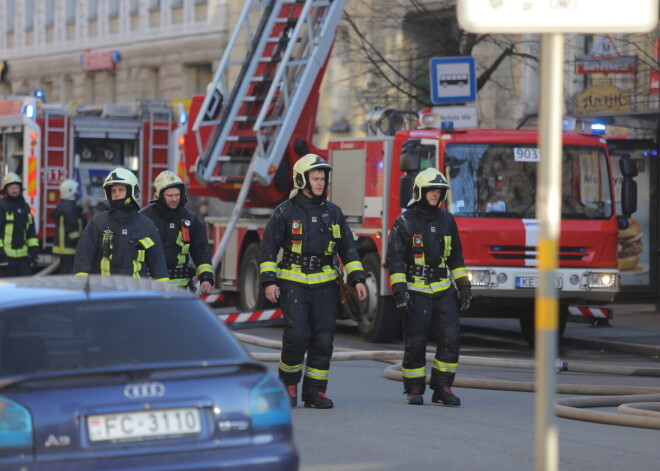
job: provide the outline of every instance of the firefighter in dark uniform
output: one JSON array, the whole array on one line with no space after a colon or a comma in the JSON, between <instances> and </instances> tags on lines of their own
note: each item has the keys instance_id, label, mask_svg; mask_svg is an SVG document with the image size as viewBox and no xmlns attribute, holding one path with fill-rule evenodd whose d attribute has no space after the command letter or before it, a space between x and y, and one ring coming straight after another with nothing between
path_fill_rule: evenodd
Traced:
<instances>
[{"instance_id":1,"label":"firefighter in dark uniform","mask_svg":"<svg viewBox=\"0 0 660 471\"><path fill-rule=\"evenodd\" d=\"M415 179L413 189L413 197L407 211L398 216L391 230L386 260L390 275L390 284L403 319L404 349L402 372L405 393L410 404L422 405L425 388L426 368L426 346L430 337L437 345L431 373L430 387L433 391L432 403L450 406L460 406L460 399L451 392L459 359L460 338L459 310L464 311L470 307L472 297L469 278L464 263L460 238L454 218L450 213L439 206L447 196L449 185L443 174L436 169L430 168L419 173Z\"/></svg>"},{"instance_id":2,"label":"firefighter in dark uniform","mask_svg":"<svg viewBox=\"0 0 660 471\"><path fill-rule=\"evenodd\" d=\"M2 191L3 197L0 201L0 266L4 267L2 276L28 276L32 275L31 261L36 261L39 243L36 234L34 219L30 207L22 195L23 187L21 178L15 173L7 173L2 181Z\"/></svg>"},{"instance_id":3,"label":"firefighter in dark uniform","mask_svg":"<svg viewBox=\"0 0 660 471\"><path fill-rule=\"evenodd\" d=\"M338 278L339 274L337 256L341 257L347 276L348 283L355 286L359 300L366 300L365 276L353 236L340 208L326 199L326 194L331 166L316 154L307 154L296 162L293 168L294 189L289 199L278 206L266 226L261 244L261 282L268 300L275 303L279 300L284 316L283 346L279 366L279 376L286 387L293 408L297 405L297 386L305 370L302 388L302 400L306 407L327 409L333 407L333 403L326 395L330 361L332 353L338 302ZM278 265L277 258L281 247L284 252ZM307 353L306 365L302 364Z\"/></svg>"},{"instance_id":4,"label":"firefighter in dark uniform","mask_svg":"<svg viewBox=\"0 0 660 471\"><path fill-rule=\"evenodd\" d=\"M60 185L60 201L50 216L56 222L56 227L52 250L53 255L59 257L60 262L57 273L62 274L73 274L74 259L76 248L81 234L86 223L81 207L76 203L79 185L77 181L70 179L66 179Z\"/></svg>"},{"instance_id":5,"label":"firefighter in dark uniform","mask_svg":"<svg viewBox=\"0 0 660 471\"><path fill-rule=\"evenodd\" d=\"M214 283L213 268L211 262L211 252L204 226L197 216L185 207L187 201L184 183L175 173L168 171L162 171L154 181L155 200L139 212L149 217L155 224L163 244L170 283L176 286L188 287L196 274L200 284L200 294L207 295L212 292ZM188 265L191 258L196 267L196 270Z\"/></svg>"},{"instance_id":6,"label":"firefighter in dark uniform","mask_svg":"<svg viewBox=\"0 0 660 471\"><path fill-rule=\"evenodd\" d=\"M127 275L137 278L149 277L164 281L168 281L168 275L163 248L155 225L149 218L138 213L139 186L136 176L129 170L122 168L116 168L106 177L103 186L106 199L110 205L110 210L93 217L83 231L76 251L74 263L74 274L79 275L99 274L104 275Z\"/></svg>"}]
</instances>

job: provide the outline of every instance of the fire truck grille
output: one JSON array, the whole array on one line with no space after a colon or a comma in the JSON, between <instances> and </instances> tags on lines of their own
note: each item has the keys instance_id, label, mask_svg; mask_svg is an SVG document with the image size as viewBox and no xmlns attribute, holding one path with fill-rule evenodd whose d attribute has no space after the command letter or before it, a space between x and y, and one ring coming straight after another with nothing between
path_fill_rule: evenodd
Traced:
<instances>
[{"instance_id":1,"label":"fire truck grille","mask_svg":"<svg viewBox=\"0 0 660 471\"><path fill-rule=\"evenodd\" d=\"M537 254L537 247L533 246L492 246L491 248L490 254L494 259L505 260L511 260L534 259ZM583 247L559 247L559 259L566 261L578 261L584 258L587 254L587 249Z\"/></svg>"}]
</instances>

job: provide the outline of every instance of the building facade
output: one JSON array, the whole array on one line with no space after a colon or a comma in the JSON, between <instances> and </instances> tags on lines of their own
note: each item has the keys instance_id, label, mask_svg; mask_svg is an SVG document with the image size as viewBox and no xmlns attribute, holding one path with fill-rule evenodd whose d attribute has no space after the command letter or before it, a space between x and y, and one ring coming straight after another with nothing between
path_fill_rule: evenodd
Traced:
<instances>
[{"instance_id":1,"label":"building facade","mask_svg":"<svg viewBox=\"0 0 660 471\"><path fill-rule=\"evenodd\" d=\"M47 102L65 103L74 100L83 105L125 102L140 98L185 99L196 93L203 93L213 73L213 64L218 62L227 33L227 14L225 2L216 0L3 0L0 4L0 62L4 66L3 79L0 83L0 96L32 94L35 89L44 90Z\"/></svg>"}]
</instances>

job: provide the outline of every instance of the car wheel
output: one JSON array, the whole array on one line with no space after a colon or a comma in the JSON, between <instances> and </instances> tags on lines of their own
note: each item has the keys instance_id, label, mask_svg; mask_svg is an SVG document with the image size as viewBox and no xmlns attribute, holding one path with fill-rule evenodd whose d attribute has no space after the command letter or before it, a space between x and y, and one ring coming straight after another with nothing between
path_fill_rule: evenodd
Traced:
<instances>
[{"instance_id":1,"label":"car wheel","mask_svg":"<svg viewBox=\"0 0 660 471\"><path fill-rule=\"evenodd\" d=\"M238 306L241 311L251 311L263 309L267 306L267 302L264 291L260 283L260 270L259 265L260 247L258 243L250 243L247 247L242 257L239 269L239 287Z\"/></svg>"},{"instance_id":2,"label":"car wheel","mask_svg":"<svg viewBox=\"0 0 660 471\"><path fill-rule=\"evenodd\" d=\"M367 297L365 301L361 301L362 317L358 325L359 334L368 342L392 342L400 336L401 328L401 321L400 316L395 310L392 296L381 296L379 291L380 281L380 260L377 253L371 252L364 257L362 262L366 277L365 284L367 291Z\"/></svg>"}]
</instances>

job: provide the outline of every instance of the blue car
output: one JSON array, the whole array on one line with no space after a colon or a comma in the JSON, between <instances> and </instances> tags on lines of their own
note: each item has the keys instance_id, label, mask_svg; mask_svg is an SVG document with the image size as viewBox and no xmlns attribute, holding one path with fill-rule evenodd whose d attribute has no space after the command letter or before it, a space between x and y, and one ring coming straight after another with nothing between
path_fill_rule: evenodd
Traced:
<instances>
[{"instance_id":1,"label":"blue car","mask_svg":"<svg viewBox=\"0 0 660 471\"><path fill-rule=\"evenodd\" d=\"M293 441L289 401L279 380L253 359L200 299L186 291L160 282L117 276L53 276L0 279L0 469L33 470L298 470L299 456Z\"/></svg>"}]
</instances>

